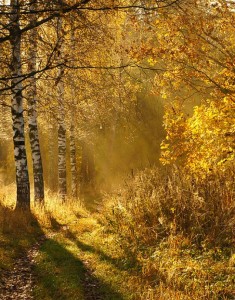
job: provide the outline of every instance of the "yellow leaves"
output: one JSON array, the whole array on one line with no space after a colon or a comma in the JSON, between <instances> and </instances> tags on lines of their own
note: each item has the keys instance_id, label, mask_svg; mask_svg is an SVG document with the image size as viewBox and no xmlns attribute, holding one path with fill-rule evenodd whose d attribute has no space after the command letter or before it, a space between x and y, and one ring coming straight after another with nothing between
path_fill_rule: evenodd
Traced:
<instances>
[{"instance_id":1,"label":"yellow leaves","mask_svg":"<svg viewBox=\"0 0 235 300\"><path fill-rule=\"evenodd\" d=\"M235 112L234 101L235 83L234 61L235 43L235 35L232 27L234 16L230 15L225 9L216 19L213 14L202 10L193 10L193 4L185 14L178 13L168 16L159 15L152 25L156 29L154 38L148 40L148 48L152 46L154 55L148 61L150 65L157 63L166 71L156 73L155 84L157 92L166 103L171 101L172 105L165 110L164 125L166 132L166 137L161 146L162 155L161 160L164 164L179 161L191 172L195 172L202 176L213 168L222 169L234 158L235 138ZM189 117L184 115L180 106L180 101L172 103L174 99L187 99L196 92L199 95L207 95L211 98L205 104L194 107L193 115Z\"/></svg>"},{"instance_id":2,"label":"yellow leaves","mask_svg":"<svg viewBox=\"0 0 235 300\"><path fill-rule=\"evenodd\" d=\"M161 95L161 96L163 99L167 99L167 95L164 91Z\"/></svg>"},{"instance_id":3,"label":"yellow leaves","mask_svg":"<svg viewBox=\"0 0 235 300\"><path fill-rule=\"evenodd\" d=\"M169 149L169 144L168 144L164 142L162 142L160 146L161 150L164 150Z\"/></svg>"},{"instance_id":4,"label":"yellow leaves","mask_svg":"<svg viewBox=\"0 0 235 300\"><path fill-rule=\"evenodd\" d=\"M151 66L155 66L155 65L157 62L157 60L156 60L151 57L148 59L149 66L150 65Z\"/></svg>"},{"instance_id":5,"label":"yellow leaves","mask_svg":"<svg viewBox=\"0 0 235 300\"><path fill-rule=\"evenodd\" d=\"M218 169L223 171L230 162L234 160L235 150L235 105L231 97L228 96L219 101L207 101L207 104L199 106L195 106L193 116L187 119L186 119L183 113L178 110L174 111L174 112L168 109L166 112L164 122L167 135L166 139L162 142L161 147L162 155L161 162L164 164L170 163L176 160L180 161L188 171L193 172L202 178L213 169Z\"/></svg>"}]
</instances>

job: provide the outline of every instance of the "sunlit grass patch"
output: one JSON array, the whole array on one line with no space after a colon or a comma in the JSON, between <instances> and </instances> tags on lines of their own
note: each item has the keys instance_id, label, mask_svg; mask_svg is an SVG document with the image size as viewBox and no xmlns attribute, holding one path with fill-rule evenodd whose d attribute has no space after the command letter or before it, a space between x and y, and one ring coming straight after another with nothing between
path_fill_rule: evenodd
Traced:
<instances>
[{"instance_id":1,"label":"sunlit grass patch","mask_svg":"<svg viewBox=\"0 0 235 300\"><path fill-rule=\"evenodd\" d=\"M90 280L95 280L96 284L96 291L99 295L102 294L102 299L110 300L111 299L116 300L129 299L128 297L124 297L119 288L120 284L124 277L122 272L114 265L115 259L101 249L95 247L92 242L92 232L80 232L76 225L73 226L74 231L68 228L54 234L52 238L45 242L40 251L37 261L37 265L34 272L39 275L38 278L37 287L34 292L37 299L86 299L87 296L82 297L87 290L85 279L89 273L88 285Z\"/></svg>"}]
</instances>

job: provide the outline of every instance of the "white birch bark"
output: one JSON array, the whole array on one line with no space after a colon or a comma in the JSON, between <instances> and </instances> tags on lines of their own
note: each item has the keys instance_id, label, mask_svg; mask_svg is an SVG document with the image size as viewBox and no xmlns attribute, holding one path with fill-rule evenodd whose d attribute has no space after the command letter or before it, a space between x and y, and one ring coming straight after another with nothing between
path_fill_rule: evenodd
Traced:
<instances>
[{"instance_id":1,"label":"white birch bark","mask_svg":"<svg viewBox=\"0 0 235 300\"><path fill-rule=\"evenodd\" d=\"M58 122L58 186L59 194L63 202L65 200L67 192L66 181L66 128L65 121L64 98L64 92L63 71L64 71L62 66L58 69L57 85L58 105L59 109ZM57 27L58 32L59 46L60 44L58 55L58 60L61 60L63 52L63 42L62 38L63 32L62 24L62 20L59 16L58 21L58 29Z\"/></svg>"},{"instance_id":2,"label":"white birch bark","mask_svg":"<svg viewBox=\"0 0 235 300\"><path fill-rule=\"evenodd\" d=\"M34 181L34 199L36 203L43 204L44 200L44 189L43 170L39 139L37 119L37 101L36 99L37 95L36 78L34 74L33 74L36 70L36 64L37 42L37 29L35 28L30 31L29 40L29 46L28 69L29 73L33 72L32 75L29 79L30 84L28 88L28 119L29 133L30 143L32 154L33 165ZM31 10L36 10L36 5L34 2L30 7ZM31 15L31 21L33 22L36 20L35 15Z\"/></svg>"},{"instance_id":3,"label":"white birch bark","mask_svg":"<svg viewBox=\"0 0 235 300\"><path fill-rule=\"evenodd\" d=\"M22 85L21 81L22 79L21 52L21 36L19 32L20 28L19 19L19 2L16 0L11 0L10 4L11 6L11 14L10 19L11 23L9 29L11 37L10 41L11 45L12 65L12 76L13 78L11 83L12 85L12 109L11 107L13 126L13 132L14 152L16 172L17 198L16 201L16 208L30 209L30 188L26 153L25 140L24 129L23 108Z\"/></svg>"}]
</instances>

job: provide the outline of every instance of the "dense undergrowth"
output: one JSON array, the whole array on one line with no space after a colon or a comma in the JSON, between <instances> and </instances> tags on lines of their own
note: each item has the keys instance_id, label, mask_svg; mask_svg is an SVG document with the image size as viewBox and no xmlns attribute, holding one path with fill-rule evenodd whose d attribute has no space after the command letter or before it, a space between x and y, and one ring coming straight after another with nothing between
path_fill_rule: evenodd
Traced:
<instances>
[{"instance_id":1,"label":"dense undergrowth","mask_svg":"<svg viewBox=\"0 0 235 300\"><path fill-rule=\"evenodd\" d=\"M116 235L117 244L122 248L129 260L139 266L140 276L145 284L143 299L191 299L234 299L235 295L235 201L234 168L222 174L212 174L202 181L191 176L186 176L176 168L163 174L158 169L146 170L141 172L132 180L126 184L126 188L111 200L107 200L104 223L107 231Z\"/></svg>"},{"instance_id":2,"label":"dense undergrowth","mask_svg":"<svg viewBox=\"0 0 235 300\"><path fill-rule=\"evenodd\" d=\"M90 213L76 200L68 200L66 204L60 203L59 199L48 194L45 208L32 207L32 213L27 215L13 210L10 191L1 194L0 217L0 274L2 269L11 268L14 260L31 246L40 235L49 236L40 249L35 270L38 280L34 291L35 299L61 299L79 299L85 299L84 279L87 273L95 280L99 295L108 300L140 300L183 299L232 300L235 296L235 235L234 170L232 169L223 174L212 174L206 179L201 180L185 175L175 167L172 171L160 172L156 169L148 169L139 173L125 184L127 185L113 196L107 195L99 212Z\"/></svg>"}]
</instances>

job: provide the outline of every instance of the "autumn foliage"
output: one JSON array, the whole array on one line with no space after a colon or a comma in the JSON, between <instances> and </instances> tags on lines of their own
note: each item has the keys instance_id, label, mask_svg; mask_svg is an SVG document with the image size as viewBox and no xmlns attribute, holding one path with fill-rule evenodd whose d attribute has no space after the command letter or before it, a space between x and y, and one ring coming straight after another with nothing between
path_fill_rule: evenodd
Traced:
<instances>
[{"instance_id":1,"label":"autumn foliage","mask_svg":"<svg viewBox=\"0 0 235 300\"><path fill-rule=\"evenodd\" d=\"M107 289L107 299L154 300L234 300L235 269L235 164L235 1L223 0L146 0L96 1L92 0L70 1L11 1L1 1L0 50L0 182L4 187L0 192L0 242L3 246L0 252L0 269L11 268L14 260L45 232L50 237L38 261L38 275L47 283L38 286L37 299L45 299L48 292L55 300L63 289L74 299L78 297L77 286L80 275L76 268L70 271L78 259L91 269L87 274L101 279L101 287ZM50 262L50 255L63 264L61 268ZM58 278L63 278L63 284L58 283L54 285ZM18 183L25 178L25 185ZM17 191L20 197L15 202ZM15 124L12 131L12 117ZM66 256L70 262L68 269ZM110 285L115 291L109 291ZM42 193L37 192L37 185Z\"/></svg>"}]
</instances>

